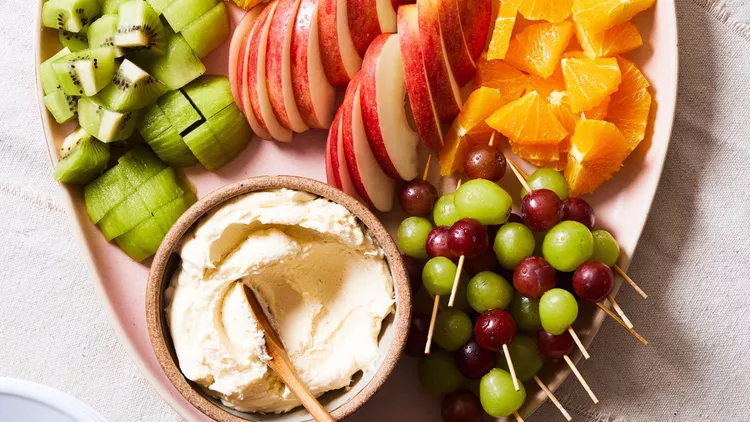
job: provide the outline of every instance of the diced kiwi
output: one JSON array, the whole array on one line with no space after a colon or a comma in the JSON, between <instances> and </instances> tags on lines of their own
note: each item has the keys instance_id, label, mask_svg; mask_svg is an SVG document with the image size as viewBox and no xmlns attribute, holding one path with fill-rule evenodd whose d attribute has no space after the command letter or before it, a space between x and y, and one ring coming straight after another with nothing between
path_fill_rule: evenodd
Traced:
<instances>
[{"instance_id":1,"label":"diced kiwi","mask_svg":"<svg viewBox=\"0 0 750 422\"><path fill-rule=\"evenodd\" d=\"M229 15L225 4L221 2L202 16L181 30L181 33L198 57L203 58L220 46L227 40L230 34L230 24Z\"/></svg>"},{"instance_id":2,"label":"diced kiwi","mask_svg":"<svg viewBox=\"0 0 750 422\"><path fill-rule=\"evenodd\" d=\"M116 15L118 13L120 5L127 2L132 0L103 0L102 7L102 12L104 15L108 15L112 14Z\"/></svg>"},{"instance_id":3,"label":"diced kiwi","mask_svg":"<svg viewBox=\"0 0 750 422\"><path fill-rule=\"evenodd\" d=\"M158 173L167 167L147 146L139 146L129 151L118 159L118 166L123 168L123 175L131 185L137 188Z\"/></svg>"},{"instance_id":4,"label":"diced kiwi","mask_svg":"<svg viewBox=\"0 0 750 422\"><path fill-rule=\"evenodd\" d=\"M89 24L100 14L101 10L100 3L96 0L49 0L43 4L42 13L42 20L43 26L77 33Z\"/></svg>"},{"instance_id":5,"label":"diced kiwi","mask_svg":"<svg viewBox=\"0 0 750 422\"><path fill-rule=\"evenodd\" d=\"M197 164L198 160L188 147L183 138L174 128L170 127L168 130L153 138L146 140L149 145L162 160L172 165L180 167L187 167Z\"/></svg>"},{"instance_id":6,"label":"diced kiwi","mask_svg":"<svg viewBox=\"0 0 750 422\"><path fill-rule=\"evenodd\" d=\"M113 208L99 221L98 226L104 235L106 240L109 241L126 233L150 217L151 213L139 195L131 194Z\"/></svg>"},{"instance_id":7,"label":"diced kiwi","mask_svg":"<svg viewBox=\"0 0 750 422\"><path fill-rule=\"evenodd\" d=\"M55 179L61 182L71 184L85 184L101 174L105 170L110 158L110 152L108 146L100 142L95 139L81 127L65 138L60 153L60 159L56 167L53 175Z\"/></svg>"},{"instance_id":8,"label":"diced kiwi","mask_svg":"<svg viewBox=\"0 0 750 422\"><path fill-rule=\"evenodd\" d=\"M194 108L182 91L177 90L169 93L160 98L157 104L162 111L170 121L172 126L177 132L181 134L196 123L201 120L201 116Z\"/></svg>"},{"instance_id":9,"label":"diced kiwi","mask_svg":"<svg viewBox=\"0 0 750 422\"><path fill-rule=\"evenodd\" d=\"M87 132L101 141L107 143L126 140L132 135L135 129L138 117L138 111L132 112L120 112L108 109L97 97L83 97L78 100L78 105L79 123Z\"/></svg>"},{"instance_id":10,"label":"diced kiwi","mask_svg":"<svg viewBox=\"0 0 750 422\"><path fill-rule=\"evenodd\" d=\"M175 32L180 32L184 28L202 16L218 4L216 0L176 0L162 12L167 21Z\"/></svg>"},{"instance_id":11,"label":"diced kiwi","mask_svg":"<svg viewBox=\"0 0 750 422\"><path fill-rule=\"evenodd\" d=\"M73 119L77 116L78 106L78 98L67 95L61 90L57 90L45 96L43 101L46 107L53 116L57 123L65 123Z\"/></svg>"},{"instance_id":12,"label":"diced kiwi","mask_svg":"<svg viewBox=\"0 0 750 422\"><path fill-rule=\"evenodd\" d=\"M135 192L140 196L149 211L153 212L174 199L184 195L183 189L179 186L179 182L174 168L168 167L158 173L143 184Z\"/></svg>"},{"instance_id":13,"label":"diced kiwi","mask_svg":"<svg viewBox=\"0 0 750 422\"><path fill-rule=\"evenodd\" d=\"M226 163L235 158L248 144L253 135L252 131L243 114L235 104L230 104L226 108L209 119L206 123L214 135L219 141L225 153Z\"/></svg>"},{"instance_id":14,"label":"diced kiwi","mask_svg":"<svg viewBox=\"0 0 750 422\"><path fill-rule=\"evenodd\" d=\"M147 0L152 7L156 12L160 14L176 0Z\"/></svg>"},{"instance_id":15,"label":"diced kiwi","mask_svg":"<svg viewBox=\"0 0 750 422\"><path fill-rule=\"evenodd\" d=\"M89 96L95 95L112 80L115 68L115 59L114 50L108 46L103 48L88 49L66 55L52 63L52 68L59 84L66 94L76 96L84 95Z\"/></svg>"},{"instance_id":16,"label":"diced kiwi","mask_svg":"<svg viewBox=\"0 0 750 422\"><path fill-rule=\"evenodd\" d=\"M60 30L58 35L59 41L63 47L67 47L73 52L77 52L89 48L87 33L83 30L78 33L71 32L63 30Z\"/></svg>"},{"instance_id":17,"label":"diced kiwi","mask_svg":"<svg viewBox=\"0 0 750 422\"><path fill-rule=\"evenodd\" d=\"M228 79L223 76L208 75L210 76L204 76L184 87L183 91L198 110L203 117L207 119L213 116L233 102L230 85Z\"/></svg>"},{"instance_id":18,"label":"diced kiwi","mask_svg":"<svg viewBox=\"0 0 750 422\"><path fill-rule=\"evenodd\" d=\"M96 224L113 208L124 200L136 190L125 177L123 167L117 164L101 176L89 183L84 188L84 197L87 213L94 224Z\"/></svg>"},{"instance_id":19,"label":"diced kiwi","mask_svg":"<svg viewBox=\"0 0 750 422\"><path fill-rule=\"evenodd\" d=\"M157 104L155 104L145 109L137 125L137 128L143 139L149 142L149 140L154 139L171 128L171 123L168 118ZM156 150L156 155L160 155ZM165 161L163 157L159 157Z\"/></svg>"},{"instance_id":20,"label":"diced kiwi","mask_svg":"<svg viewBox=\"0 0 750 422\"><path fill-rule=\"evenodd\" d=\"M113 47L115 56L117 58L124 56L124 52L121 48L114 46L114 37L117 30L117 26L119 18L116 14L107 14L94 21L88 29L87 36L90 48L107 47Z\"/></svg>"},{"instance_id":21,"label":"diced kiwi","mask_svg":"<svg viewBox=\"0 0 750 422\"><path fill-rule=\"evenodd\" d=\"M164 27L159 18L159 16L145 0L132 0L121 5L118 12L119 18L117 30L114 39L114 45L121 47L126 47L133 51L137 51L142 54L157 56L164 55L166 46L166 36Z\"/></svg>"},{"instance_id":22,"label":"diced kiwi","mask_svg":"<svg viewBox=\"0 0 750 422\"><path fill-rule=\"evenodd\" d=\"M228 162L227 155L210 129L208 125L204 123L191 131L183 138L185 143L190 149L194 155L203 166L210 171L214 171L218 169Z\"/></svg>"},{"instance_id":23,"label":"diced kiwi","mask_svg":"<svg viewBox=\"0 0 750 422\"><path fill-rule=\"evenodd\" d=\"M167 46L165 55L153 58L143 58L137 57L133 60L146 71L161 81L171 90L175 90L181 88L205 73L206 69L204 65L201 61L195 54L183 37L179 34L169 33L172 31L167 31Z\"/></svg>"},{"instance_id":24,"label":"diced kiwi","mask_svg":"<svg viewBox=\"0 0 750 422\"><path fill-rule=\"evenodd\" d=\"M110 108L117 111L135 110L140 109L155 103L158 98L167 91L167 87L162 83L129 60L125 59L115 73L111 83L102 90L100 97L105 104Z\"/></svg>"},{"instance_id":25,"label":"diced kiwi","mask_svg":"<svg viewBox=\"0 0 750 422\"><path fill-rule=\"evenodd\" d=\"M43 62L40 66L40 77L45 95L61 90L61 87L59 83L52 67L52 64L59 59L66 56L71 53L70 49L66 47L59 51L55 55Z\"/></svg>"}]
</instances>

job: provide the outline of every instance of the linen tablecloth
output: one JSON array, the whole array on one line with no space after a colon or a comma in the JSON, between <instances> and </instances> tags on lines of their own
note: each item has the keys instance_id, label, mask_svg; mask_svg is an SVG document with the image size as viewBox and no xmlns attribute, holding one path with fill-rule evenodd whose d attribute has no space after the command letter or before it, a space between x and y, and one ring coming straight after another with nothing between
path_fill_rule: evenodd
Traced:
<instances>
[{"instance_id":1,"label":"linen tablecloth","mask_svg":"<svg viewBox=\"0 0 750 422\"><path fill-rule=\"evenodd\" d=\"M746 261L750 255L750 29L750 4L745 1L677 0L680 48L680 83L676 121L665 170L651 215L629 272L651 296L645 302L625 287L618 300L650 343L644 347L609 320L589 350L594 357L581 370L602 402L594 406L572 376L557 393L576 421L750 421L750 372L748 368L750 344L750 266ZM0 376L19 377L49 385L81 398L112 421L176 421L181 419L152 389L121 346L84 266L81 250L73 239L47 153L36 102L33 47L36 0L0 0L0 10L0 270ZM563 420L554 407L546 403L529 421Z\"/></svg>"}]
</instances>

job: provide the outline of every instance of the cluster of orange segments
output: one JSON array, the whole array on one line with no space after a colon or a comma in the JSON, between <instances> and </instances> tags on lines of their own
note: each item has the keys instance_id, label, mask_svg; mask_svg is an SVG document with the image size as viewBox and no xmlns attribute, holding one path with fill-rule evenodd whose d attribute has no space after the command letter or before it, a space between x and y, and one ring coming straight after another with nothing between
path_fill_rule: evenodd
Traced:
<instances>
[{"instance_id":1,"label":"cluster of orange segments","mask_svg":"<svg viewBox=\"0 0 750 422\"><path fill-rule=\"evenodd\" d=\"M638 30L630 21L637 14L653 6L656 0L502 0L488 51L479 61L476 81L477 89L470 95L448 134L440 155L441 175L449 175L460 169L468 153L477 144L487 144L494 130L506 136L514 154L537 166L564 171L573 195L589 194L615 174L627 157L645 137L651 103L650 84L634 63L620 56L641 46L643 42Z\"/></svg>"}]
</instances>

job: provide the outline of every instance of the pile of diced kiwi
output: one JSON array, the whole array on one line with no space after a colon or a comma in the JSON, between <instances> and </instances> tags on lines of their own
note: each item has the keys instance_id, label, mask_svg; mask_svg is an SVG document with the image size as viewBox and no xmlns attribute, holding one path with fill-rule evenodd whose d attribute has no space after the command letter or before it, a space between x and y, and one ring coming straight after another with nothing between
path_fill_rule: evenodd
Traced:
<instances>
[{"instance_id":1,"label":"pile of diced kiwi","mask_svg":"<svg viewBox=\"0 0 750 422\"><path fill-rule=\"evenodd\" d=\"M185 167L200 164L210 171L220 168L238 155L251 139L252 132L242 113L233 102L228 79L222 76L202 76L207 70L200 60L227 40L230 29L228 10L223 2L215 0L47 0L43 6L42 21L44 26L58 30L62 49L42 64L40 69L45 105L58 124L78 120L78 126L64 141L53 177L63 183L84 185L84 196L88 214L109 241L113 240L132 258L140 261L154 254L169 228L195 200L195 195L187 191L173 167ZM126 152L111 167L113 145Z\"/></svg>"}]
</instances>

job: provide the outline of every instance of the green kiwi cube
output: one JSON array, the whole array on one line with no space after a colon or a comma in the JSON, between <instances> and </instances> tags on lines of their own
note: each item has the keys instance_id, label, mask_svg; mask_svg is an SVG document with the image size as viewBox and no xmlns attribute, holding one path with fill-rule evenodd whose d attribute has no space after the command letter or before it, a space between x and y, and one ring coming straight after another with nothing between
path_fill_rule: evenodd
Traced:
<instances>
[{"instance_id":1,"label":"green kiwi cube","mask_svg":"<svg viewBox=\"0 0 750 422\"><path fill-rule=\"evenodd\" d=\"M99 175L105 170L110 158L110 152L108 146L95 139L83 129L79 128L65 139L61 148L60 157L59 161L55 168L53 175L56 180L63 183L72 184L86 184Z\"/></svg>"},{"instance_id":2,"label":"green kiwi cube","mask_svg":"<svg viewBox=\"0 0 750 422\"><path fill-rule=\"evenodd\" d=\"M125 177L122 166L117 165L112 168L100 176L84 186L84 197L87 213L94 224L98 223L109 211L135 191L135 187L132 186Z\"/></svg>"},{"instance_id":3,"label":"green kiwi cube","mask_svg":"<svg viewBox=\"0 0 750 422\"><path fill-rule=\"evenodd\" d=\"M184 195L184 191L180 188L178 179L174 168L167 167L149 179L139 187L137 188L136 192L141 198L149 211L152 212L174 199Z\"/></svg>"},{"instance_id":4,"label":"green kiwi cube","mask_svg":"<svg viewBox=\"0 0 750 422\"><path fill-rule=\"evenodd\" d=\"M200 78L184 87L183 91L198 110L203 117L208 119L216 114L233 102L229 81L225 76L208 75Z\"/></svg>"},{"instance_id":5,"label":"green kiwi cube","mask_svg":"<svg viewBox=\"0 0 750 422\"><path fill-rule=\"evenodd\" d=\"M147 0L148 2L155 11L160 14L172 4L176 0Z\"/></svg>"},{"instance_id":6,"label":"green kiwi cube","mask_svg":"<svg viewBox=\"0 0 750 422\"><path fill-rule=\"evenodd\" d=\"M235 104L231 104L223 110L207 120L206 124L208 125L214 135L219 141L226 154L227 161L231 161L245 149L253 135L252 131L243 114Z\"/></svg>"},{"instance_id":7,"label":"green kiwi cube","mask_svg":"<svg viewBox=\"0 0 750 422\"><path fill-rule=\"evenodd\" d=\"M40 77L45 95L51 94L51 93L62 89L52 68L52 63L65 56L66 56L72 52L69 48L65 47L50 58L43 62L40 66Z\"/></svg>"},{"instance_id":8,"label":"green kiwi cube","mask_svg":"<svg viewBox=\"0 0 750 422\"><path fill-rule=\"evenodd\" d=\"M78 112L80 125L93 136L105 143L127 140L134 132L139 115L139 111L131 112L120 112L108 109L97 97L83 97L78 100Z\"/></svg>"},{"instance_id":9,"label":"green kiwi cube","mask_svg":"<svg viewBox=\"0 0 750 422\"><path fill-rule=\"evenodd\" d=\"M121 5L118 12L119 18L117 30L114 39L114 45L121 47L127 47L142 54L158 56L165 54L166 42L166 35L164 27L158 15L150 5L144 0L132 0Z\"/></svg>"},{"instance_id":10,"label":"green kiwi cube","mask_svg":"<svg viewBox=\"0 0 750 422\"><path fill-rule=\"evenodd\" d=\"M101 7L98 0L49 0L42 5L42 22L43 26L76 33L81 31L99 15L101 11Z\"/></svg>"},{"instance_id":11,"label":"green kiwi cube","mask_svg":"<svg viewBox=\"0 0 750 422\"><path fill-rule=\"evenodd\" d=\"M116 14L108 14L101 17L92 23L87 32L87 36L90 48L106 47L110 47L114 48L115 57L118 58L124 56L124 52L121 48L114 46L114 37L117 30L117 26L119 18Z\"/></svg>"},{"instance_id":12,"label":"green kiwi cube","mask_svg":"<svg viewBox=\"0 0 750 422\"><path fill-rule=\"evenodd\" d=\"M57 123L62 124L74 119L77 115L78 108L77 103L78 102L77 97L68 96L63 91L59 90L45 96L43 100L46 107L52 115Z\"/></svg>"},{"instance_id":13,"label":"green kiwi cube","mask_svg":"<svg viewBox=\"0 0 750 422\"><path fill-rule=\"evenodd\" d=\"M113 208L99 221L98 225L108 242L126 233L147 219L151 217L151 213L139 195L133 195L131 194Z\"/></svg>"},{"instance_id":14,"label":"green kiwi cube","mask_svg":"<svg viewBox=\"0 0 750 422\"><path fill-rule=\"evenodd\" d=\"M180 90L176 90L169 93L160 98L157 104L162 111L170 121L172 126L178 133L182 134L189 128L201 120L200 114L195 110L190 102L187 98Z\"/></svg>"},{"instance_id":15,"label":"green kiwi cube","mask_svg":"<svg viewBox=\"0 0 750 422\"><path fill-rule=\"evenodd\" d=\"M163 82L170 90L177 90L204 74L206 70L205 66L195 54L183 37L179 34L170 33L167 37L167 45L165 55L153 58L145 58L135 57L134 59L139 66L159 80Z\"/></svg>"},{"instance_id":16,"label":"green kiwi cube","mask_svg":"<svg viewBox=\"0 0 750 422\"><path fill-rule=\"evenodd\" d=\"M146 141L159 158L165 162L178 167L186 167L194 165L199 162L186 144L183 138L171 125L168 130L154 138L148 139Z\"/></svg>"},{"instance_id":17,"label":"green kiwi cube","mask_svg":"<svg viewBox=\"0 0 750 422\"><path fill-rule=\"evenodd\" d=\"M111 81L115 72L115 56L114 51L110 46L92 49L88 49L66 55L52 63L52 68L61 88L66 94L76 96L94 96Z\"/></svg>"},{"instance_id":18,"label":"green kiwi cube","mask_svg":"<svg viewBox=\"0 0 750 422\"><path fill-rule=\"evenodd\" d=\"M172 127L172 125L168 118L158 105L155 104L145 109L137 125L137 128L143 139L148 142L154 139Z\"/></svg>"},{"instance_id":19,"label":"green kiwi cube","mask_svg":"<svg viewBox=\"0 0 750 422\"><path fill-rule=\"evenodd\" d=\"M216 170L223 166L228 160L227 155L210 129L208 125L204 123L193 130L184 137L184 141L198 160L207 170L212 171Z\"/></svg>"},{"instance_id":20,"label":"green kiwi cube","mask_svg":"<svg viewBox=\"0 0 750 422\"><path fill-rule=\"evenodd\" d=\"M139 146L129 151L118 159L119 166L123 168L123 177L133 186L137 188L161 171L167 167L165 163L160 160L147 146Z\"/></svg>"},{"instance_id":21,"label":"green kiwi cube","mask_svg":"<svg viewBox=\"0 0 750 422\"><path fill-rule=\"evenodd\" d=\"M120 5L127 2L132 0L103 0L102 7L102 13L105 15L115 15L118 13Z\"/></svg>"},{"instance_id":22,"label":"green kiwi cube","mask_svg":"<svg viewBox=\"0 0 750 422\"><path fill-rule=\"evenodd\" d=\"M99 96L102 101L111 109L117 111L122 111L137 110L148 106L155 103L157 99L167 91L167 87L162 83L126 58L120 65L115 73L111 83L104 88Z\"/></svg>"},{"instance_id":23,"label":"green kiwi cube","mask_svg":"<svg viewBox=\"0 0 750 422\"><path fill-rule=\"evenodd\" d=\"M176 0L162 12L165 18L171 27L176 32L180 32L184 28L202 16L218 4L216 0Z\"/></svg>"},{"instance_id":24,"label":"green kiwi cube","mask_svg":"<svg viewBox=\"0 0 750 422\"><path fill-rule=\"evenodd\" d=\"M63 47L69 48L72 52L76 52L90 48L89 47L87 33L84 31L77 33L67 31L63 30L58 30L58 37L59 41Z\"/></svg>"},{"instance_id":25,"label":"green kiwi cube","mask_svg":"<svg viewBox=\"0 0 750 422\"><path fill-rule=\"evenodd\" d=\"M205 14L184 28L181 33L198 57L203 58L220 46L229 38L230 32L230 23L229 16L226 5L221 2Z\"/></svg>"}]
</instances>

